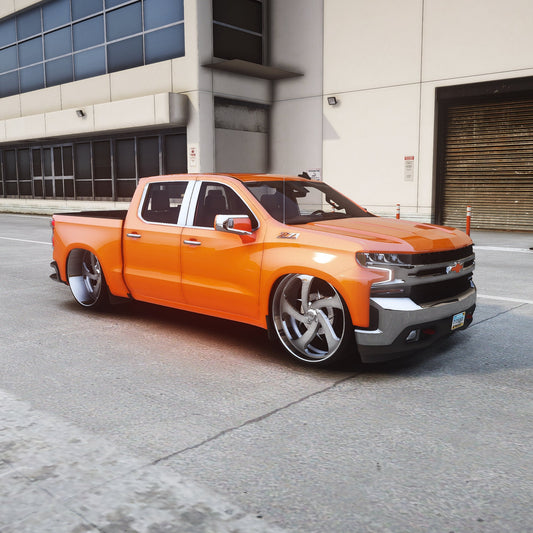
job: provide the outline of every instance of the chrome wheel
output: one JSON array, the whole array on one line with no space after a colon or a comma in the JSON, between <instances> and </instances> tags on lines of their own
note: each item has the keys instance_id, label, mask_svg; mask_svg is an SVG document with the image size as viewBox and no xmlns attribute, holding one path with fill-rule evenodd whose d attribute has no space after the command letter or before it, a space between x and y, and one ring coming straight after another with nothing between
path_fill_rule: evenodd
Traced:
<instances>
[{"instance_id":1,"label":"chrome wheel","mask_svg":"<svg viewBox=\"0 0 533 533\"><path fill-rule=\"evenodd\" d=\"M323 280L312 276L299 274L293 274L283 278L276 289L272 300L271 315L272 325L280 342L288 352L299 360L315 364L329 363L339 359L343 354L351 338L349 314L341 297L334 287Z\"/></svg>"},{"instance_id":2,"label":"chrome wheel","mask_svg":"<svg viewBox=\"0 0 533 533\"><path fill-rule=\"evenodd\" d=\"M71 252L69 256L67 267L67 272L68 282L72 293L77 302L85 307L95 307L102 306L107 301L107 291L104 276L99 262L96 256L87 250L78 249Z\"/></svg>"}]
</instances>

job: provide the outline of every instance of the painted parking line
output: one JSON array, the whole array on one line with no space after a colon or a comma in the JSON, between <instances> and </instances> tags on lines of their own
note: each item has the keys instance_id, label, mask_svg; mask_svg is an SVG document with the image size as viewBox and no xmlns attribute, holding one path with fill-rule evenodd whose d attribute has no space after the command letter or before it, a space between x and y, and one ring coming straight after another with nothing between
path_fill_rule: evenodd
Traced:
<instances>
[{"instance_id":1,"label":"painted parking line","mask_svg":"<svg viewBox=\"0 0 533 533\"><path fill-rule=\"evenodd\" d=\"M516 298L504 297L490 295L482 294L478 293L476 297L481 298L496 300L509 302L516 303L528 304L533 305L533 300L529 300Z\"/></svg>"},{"instance_id":2,"label":"painted parking line","mask_svg":"<svg viewBox=\"0 0 533 533\"><path fill-rule=\"evenodd\" d=\"M533 249L522 248L508 247L485 246L481 245L475 245L474 250L494 251L507 252L524 253L528 253L533 255Z\"/></svg>"},{"instance_id":3,"label":"painted parking line","mask_svg":"<svg viewBox=\"0 0 533 533\"><path fill-rule=\"evenodd\" d=\"M6 240L11 241L28 243L39 244L47 245L51 246L51 242L47 242L30 240L13 238L3 237L0 236L1 241L2 240Z\"/></svg>"}]
</instances>

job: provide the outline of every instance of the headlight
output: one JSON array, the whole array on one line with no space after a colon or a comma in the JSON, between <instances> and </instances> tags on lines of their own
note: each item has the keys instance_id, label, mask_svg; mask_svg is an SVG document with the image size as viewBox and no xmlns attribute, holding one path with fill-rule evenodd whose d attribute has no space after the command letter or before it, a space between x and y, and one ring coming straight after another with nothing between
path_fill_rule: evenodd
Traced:
<instances>
[{"instance_id":1,"label":"headlight","mask_svg":"<svg viewBox=\"0 0 533 533\"><path fill-rule=\"evenodd\" d=\"M357 252L356 255L357 262L362 266L367 267L374 266L382 266L393 265L406 266L410 264L402 254L393 253L371 252Z\"/></svg>"}]
</instances>

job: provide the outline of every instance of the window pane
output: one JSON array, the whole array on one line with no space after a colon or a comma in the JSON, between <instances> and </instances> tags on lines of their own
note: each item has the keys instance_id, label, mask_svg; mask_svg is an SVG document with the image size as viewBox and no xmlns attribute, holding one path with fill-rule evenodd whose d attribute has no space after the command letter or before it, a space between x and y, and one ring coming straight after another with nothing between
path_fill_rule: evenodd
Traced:
<instances>
[{"instance_id":1,"label":"window pane","mask_svg":"<svg viewBox=\"0 0 533 533\"><path fill-rule=\"evenodd\" d=\"M262 37L253 35L241 31L226 27L220 26L215 24L213 27L214 53L215 57L223 59L240 59L260 64L262 64Z\"/></svg>"},{"instance_id":2,"label":"window pane","mask_svg":"<svg viewBox=\"0 0 533 533\"><path fill-rule=\"evenodd\" d=\"M67 176L72 176L73 174L72 148L71 146L64 146L63 149L63 167L64 175Z\"/></svg>"},{"instance_id":3,"label":"window pane","mask_svg":"<svg viewBox=\"0 0 533 533\"><path fill-rule=\"evenodd\" d=\"M104 33L103 16L101 15L73 25L73 42L75 51L87 48L100 44L104 42Z\"/></svg>"},{"instance_id":4,"label":"window pane","mask_svg":"<svg viewBox=\"0 0 533 533\"><path fill-rule=\"evenodd\" d=\"M71 53L72 52L71 43L71 31L70 26L47 34L44 36L45 58L48 59Z\"/></svg>"},{"instance_id":5,"label":"window pane","mask_svg":"<svg viewBox=\"0 0 533 533\"><path fill-rule=\"evenodd\" d=\"M92 196L92 182L90 181L80 181L76 180L76 197L79 198L91 198Z\"/></svg>"},{"instance_id":6,"label":"window pane","mask_svg":"<svg viewBox=\"0 0 533 533\"><path fill-rule=\"evenodd\" d=\"M128 198L128 199L132 197L135 191L137 184L135 180L119 180L117 183L117 198Z\"/></svg>"},{"instance_id":7,"label":"window pane","mask_svg":"<svg viewBox=\"0 0 533 533\"><path fill-rule=\"evenodd\" d=\"M65 179L64 182L64 196L67 198L74 198L74 180L72 179Z\"/></svg>"},{"instance_id":8,"label":"window pane","mask_svg":"<svg viewBox=\"0 0 533 533\"><path fill-rule=\"evenodd\" d=\"M165 162L166 164L165 173L187 173L187 160L186 139L185 135L177 134L179 135L169 135L165 136Z\"/></svg>"},{"instance_id":9,"label":"window pane","mask_svg":"<svg viewBox=\"0 0 533 533\"><path fill-rule=\"evenodd\" d=\"M184 28L182 23L178 25L145 34L145 55L147 64L172 58L181 57L185 55L184 44Z\"/></svg>"},{"instance_id":10,"label":"window pane","mask_svg":"<svg viewBox=\"0 0 533 533\"><path fill-rule=\"evenodd\" d=\"M63 174L62 166L61 149L60 147L57 147L53 149L54 166L54 175L57 176L62 176Z\"/></svg>"},{"instance_id":11,"label":"window pane","mask_svg":"<svg viewBox=\"0 0 533 533\"><path fill-rule=\"evenodd\" d=\"M18 180L26 180L30 179L30 157L28 149L22 149L17 151L18 165Z\"/></svg>"},{"instance_id":12,"label":"window pane","mask_svg":"<svg viewBox=\"0 0 533 533\"><path fill-rule=\"evenodd\" d=\"M119 179L128 178L135 178L135 162L134 139L126 139L116 141L117 163L117 176Z\"/></svg>"},{"instance_id":13,"label":"window pane","mask_svg":"<svg viewBox=\"0 0 533 533\"><path fill-rule=\"evenodd\" d=\"M105 4L106 8L111 8L127 2L129 0L105 0Z\"/></svg>"},{"instance_id":14,"label":"window pane","mask_svg":"<svg viewBox=\"0 0 533 533\"><path fill-rule=\"evenodd\" d=\"M0 75L0 97L4 97L14 95L19 93L19 82L18 71L16 71L8 74Z\"/></svg>"},{"instance_id":15,"label":"window pane","mask_svg":"<svg viewBox=\"0 0 533 533\"><path fill-rule=\"evenodd\" d=\"M41 12L40 8L36 8L19 15L16 17L17 23L17 36L19 40L25 39L31 36L41 33Z\"/></svg>"},{"instance_id":16,"label":"window pane","mask_svg":"<svg viewBox=\"0 0 533 533\"><path fill-rule=\"evenodd\" d=\"M21 67L42 61L43 60L42 47L42 37L38 37L25 42L18 45L19 53L19 63Z\"/></svg>"},{"instance_id":17,"label":"window pane","mask_svg":"<svg viewBox=\"0 0 533 533\"><path fill-rule=\"evenodd\" d=\"M16 42L16 31L15 18L13 18L0 22L0 47L6 46Z\"/></svg>"},{"instance_id":18,"label":"window pane","mask_svg":"<svg viewBox=\"0 0 533 533\"><path fill-rule=\"evenodd\" d=\"M138 33L142 31L142 26L141 3L139 2L107 13L106 18L107 40L110 41Z\"/></svg>"},{"instance_id":19,"label":"window pane","mask_svg":"<svg viewBox=\"0 0 533 533\"><path fill-rule=\"evenodd\" d=\"M43 5L43 23L45 31L61 26L70 22L70 4L69 0L54 0Z\"/></svg>"},{"instance_id":20,"label":"window pane","mask_svg":"<svg viewBox=\"0 0 533 533\"><path fill-rule=\"evenodd\" d=\"M51 157L52 149L50 148L44 148L43 151L44 173L45 176L52 176L52 155Z\"/></svg>"},{"instance_id":21,"label":"window pane","mask_svg":"<svg viewBox=\"0 0 533 533\"><path fill-rule=\"evenodd\" d=\"M17 59L17 50L16 46L11 46L11 47L0 50L0 73L12 70L18 68Z\"/></svg>"},{"instance_id":22,"label":"window pane","mask_svg":"<svg viewBox=\"0 0 533 533\"><path fill-rule=\"evenodd\" d=\"M94 171L94 179L111 179L111 162L110 141L101 141L93 143Z\"/></svg>"},{"instance_id":23,"label":"window pane","mask_svg":"<svg viewBox=\"0 0 533 533\"><path fill-rule=\"evenodd\" d=\"M20 88L21 92L30 91L40 89L44 87L44 74L43 67L42 63L34 66L22 69L19 71L20 79Z\"/></svg>"},{"instance_id":24,"label":"window pane","mask_svg":"<svg viewBox=\"0 0 533 533\"><path fill-rule=\"evenodd\" d=\"M46 86L52 86L73 81L72 55L58 59L50 61L46 63Z\"/></svg>"},{"instance_id":25,"label":"window pane","mask_svg":"<svg viewBox=\"0 0 533 533\"><path fill-rule=\"evenodd\" d=\"M162 26L170 24L174 22L182 21L184 17L183 0L144 0L144 26L145 30L153 29Z\"/></svg>"},{"instance_id":26,"label":"window pane","mask_svg":"<svg viewBox=\"0 0 533 533\"><path fill-rule=\"evenodd\" d=\"M102 0L72 0L72 14L73 20L83 18L92 14L100 12L103 10L103 4Z\"/></svg>"},{"instance_id":27,"label":"window pane","mask_svg":"<svg viewBox=\"0 0 533 533\"><path fill-rule=\"evenodd\" d=\"M259 33L262 33L262 4L256 0L213 0L213 20Z\"/></svg>"},{"instance_id":28,"label":"window pane","mask_svg":"<svg viewBox=\"0 0 533 533\"><path fill-rule=\"evenodd\" d=\"M36 176L41 176L42 174L41 161L41 153L40 149L34 149L33 151L32 149L33 169L33 175Z\"/></svg>"},{"instance_id":29,"label":"window pane","mask_svg":"<svg viewBox=\"0 0 533 533\"><path fill-rule=\"evenodd\" d=\"M112 182L107 180L96 181L94 185L95 189L94 194L96 198L108 198L112 197Z\"/></svg>"},{"instance_id":30,"label":"window pane","mask_svg":"<svg viewBox=\"0 0 533 533\"><path fill-rule=\"evenodd\" d=\"M101 47L96 48L75 54L74 58L75 78L77 80L99 75L105 74L106 70L105 63L105 49L102 45Z\"/></svg>"},{"instance_id":31,"label":"window pane","mask_svg":"<svg viewBox=\"0 0 533 533\"><path fill-rule=\"evenodd\" d=\"M136 36L138 37L131 38L108 45L107 49L108 57L108 71L113 72L138 66L143 64L143 47L142 36Z\"/></svg>"},{"instance_id":32,"label":"window pane","mask_svg":"<svg viewBox=\"0 0 533 533\"><path fill-rule=\"evenodd\" d=\"M75 146L75 175L77 179L91 178L91 166L90 147L90 143L77 143Z\"/></svg>"},{"instance_id":33,"label":"window pane","mask_svg":"<svg viewBox=\"0 0 533 533\"><path fill-rule=\"evenodd\" d=\"M139 177L143 177L159 175L159 141L157 137L151 137L149 138L140 138L138 141L139 169Z\"/></svg>"}]
</instances>

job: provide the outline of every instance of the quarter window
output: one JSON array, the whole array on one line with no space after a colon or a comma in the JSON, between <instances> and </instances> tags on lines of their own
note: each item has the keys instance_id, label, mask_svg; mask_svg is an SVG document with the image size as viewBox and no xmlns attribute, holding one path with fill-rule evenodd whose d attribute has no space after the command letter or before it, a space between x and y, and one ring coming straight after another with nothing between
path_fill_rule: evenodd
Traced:
<instances>
[{"instance_id":1,"label":"quarter window","mask_svg":"<svg viewBox=\"0 0 533 533\"><path fill-rule=\"evenodd\" d=\"M177 224L178 219L188 182L184 181L177 182L155 183L149 185L141 213L142 218L146 221L150 222L170 224Z\"/></svg>"}]
</instances>

